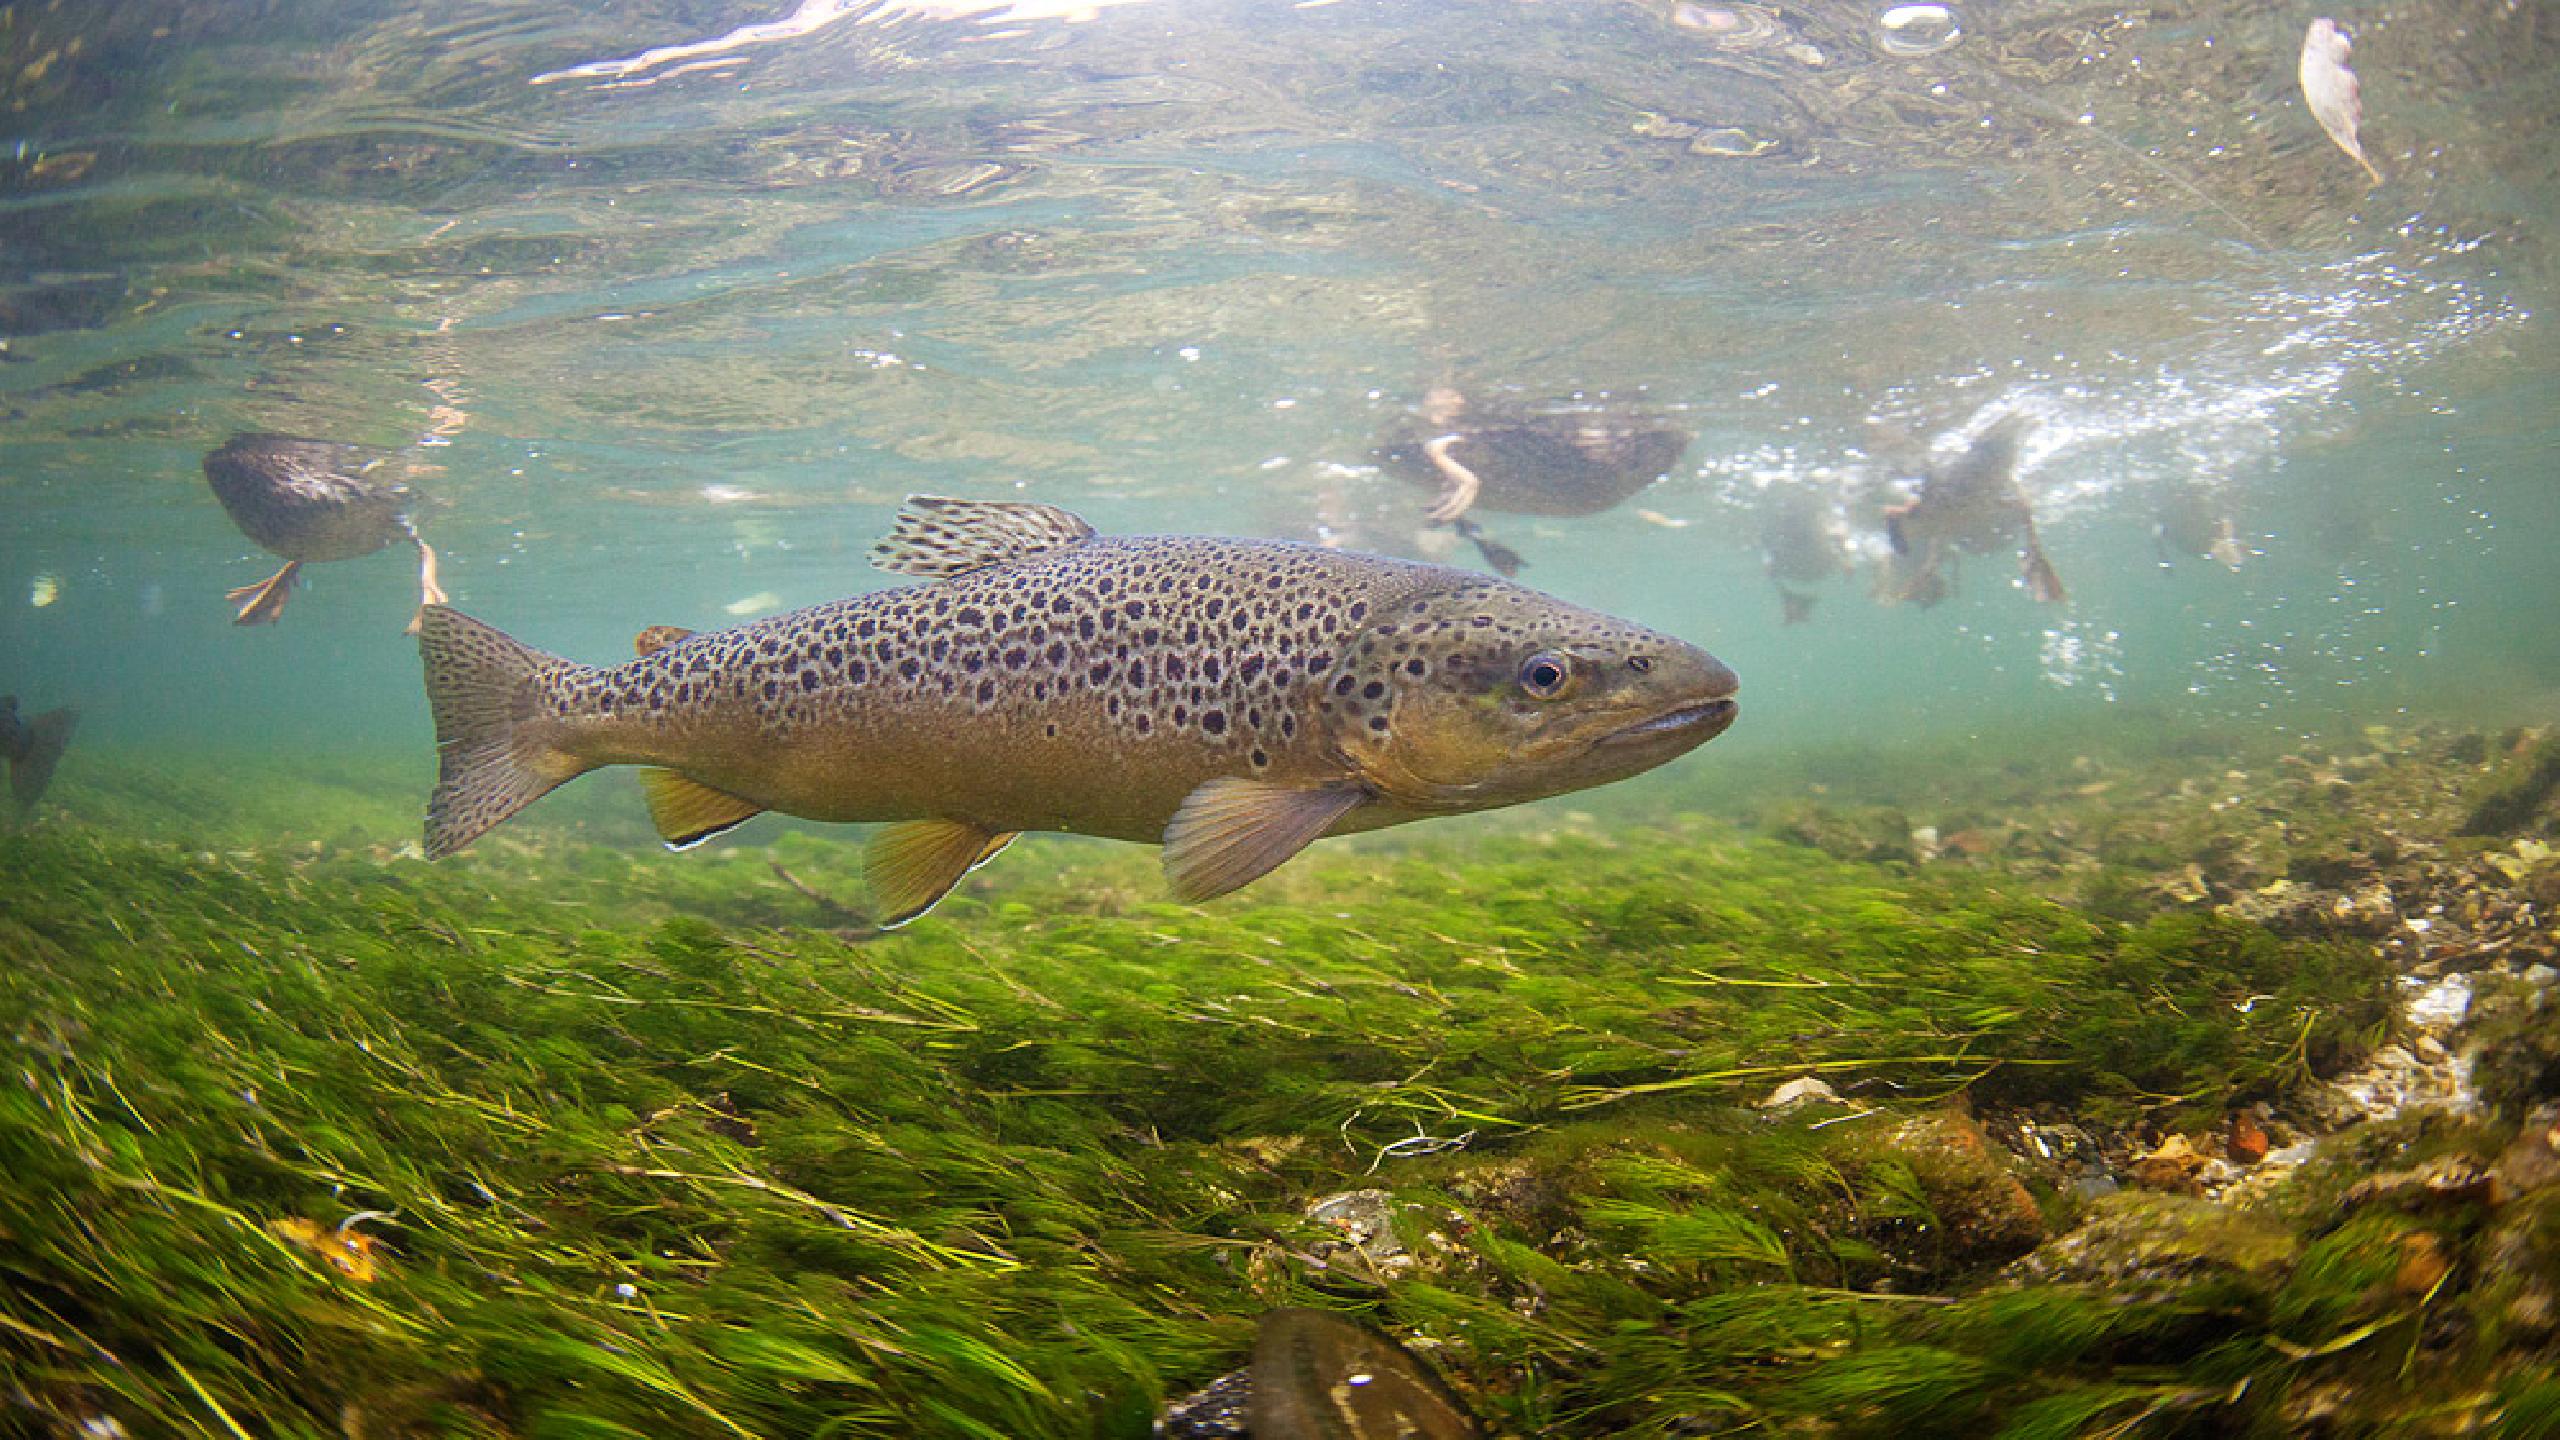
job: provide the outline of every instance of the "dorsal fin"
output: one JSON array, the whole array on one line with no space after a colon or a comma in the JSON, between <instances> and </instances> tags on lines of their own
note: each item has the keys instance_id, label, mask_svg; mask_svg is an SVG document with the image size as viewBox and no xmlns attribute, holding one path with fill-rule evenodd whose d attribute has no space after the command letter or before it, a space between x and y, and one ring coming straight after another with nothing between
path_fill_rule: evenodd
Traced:
<instances>
[{"instance_id":1,"label":"dorsal fin","mask_svg":"<svg viewBox=\"0 0 2560 1440\"><path fill-rule=\"evenodd\" d=\"M928 495L911 495L897 516L892 533L873 547L870 561L884 571L936 579L946 578L1082 542L1094 536L1094 528L1078 516L1056 507L1028 503L975 501Z\"/></svg>"},{"instance_id":2,"label":"dorsal fin","mask_svg":"<svg viewBox=\"0 0 2560 1440\"><path fill-rule=\"evenodd\" d=\"M694 632L686 628L670 625L655 625L643 629L633 638L636 655L644 657L659 650L679 643L691 637Z\"/></svg>"}]
</instances>

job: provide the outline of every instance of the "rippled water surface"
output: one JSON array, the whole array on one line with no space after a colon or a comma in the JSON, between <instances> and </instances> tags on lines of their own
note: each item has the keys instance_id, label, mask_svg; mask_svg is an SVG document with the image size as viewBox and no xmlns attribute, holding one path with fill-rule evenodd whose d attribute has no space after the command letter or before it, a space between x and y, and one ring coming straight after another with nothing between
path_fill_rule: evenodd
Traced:
<instances>
[{"instance_id":1,"label":"rippled water surface","mask_svg":"<svg viewBox=\"0 0 2560 1440\"><path fill-rule=\"evenodd\" d=\"M1587 518L1480 515L1538 585L1699 639L1744 675L1745 722L1688 767L1734 766L1787 739L1969 730L2009 716L2184 712L2239 726L2530 707L2560 683L2550 554L2560 536L2560 384L2552 335L2560 22L2533 0L2343 3L2378 187L2313 123L2295 79L2307 10L2263 4L1749 4L1486 0L889 0L660 0L604 6L235 0L0 9L0 688L86 710L91 739L426 751L415 658L400 636L415 573L392 553L323 567L279 626L236 630L221 593L271 569L214 504L197 462L234 431L275 430L381 446L415 469L456 602L552 650L603 660L653 622L700 627L885 583L861 558L904 492L1028 496L1081 510L1105 528L1283 534L1474 562L1372 452L1436 384L1532 411L1636 408L1695 436L1668 476L1631 502ZM1883 485L1944 463L2005 413L2032 416L2019 471L2069 602L2038 605L1999 555L1968 558L1942 604L1878 604ZM1840 563L1785 564L1809 533Z\"/></svg>"}]
</instances>

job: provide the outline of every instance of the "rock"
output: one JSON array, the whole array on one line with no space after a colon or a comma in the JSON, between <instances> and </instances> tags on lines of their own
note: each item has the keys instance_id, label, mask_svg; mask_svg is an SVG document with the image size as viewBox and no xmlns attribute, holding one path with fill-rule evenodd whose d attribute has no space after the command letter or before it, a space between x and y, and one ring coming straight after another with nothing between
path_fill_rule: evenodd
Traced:
<instances>
[{"instance_id":1,"label":"rock","mask_svg":"<svg viewBox=\"0 0 2560 1440\"><path fill-rule=\"evenodd\" d=\"M2521 976L2483 977L2464 1038L2481 1100L2493 1109L2512 1115L2534 1111L2542 1102L2560 1097L2560 1017L2554 1017L2555 991L2550 985L2533 983L2530 970Z\"/></svg>"},{"instance_id":2,"label":"rock","mask_svg":"<svg viewBox=\"0 0 2560 1440\"><path fill-rule=\"evenodd\" d=\"M1938 1222L1946 1261L1958 1266L2002 1263L2032 1249L2045 1238L2046 1228L2041 1209L2023 1183L2008 1168L2005 1152L1992 1143L1969 1114L1946 1108L1912 1118L1871 1143L1908 1166Z\"/></svg>"},{"instance_id":3,"label":"rock","mask_svg":"<svg viewBox=\"0 0 2560 1440\"><path fill-rule=\"evenodd\" d=\"M2484 1293L2476 1307L2497 1314L2521 1342L2547 1341L2560 1332L2560 1192L2547 1188L2505 1208L2479 1248L2478 1272Z\"/></svg>"},{"instance_id":4,"label":"rock","mask_svg":"<svg viewBox=\"0 0 2560 1440\"><path fill-rule=\"evenodd\" d=\"M2134 1158L2128 1166L2128 1176L2136 1186L2152 1190L2191 1194L2199 1191L2198 1176L2207 1161L2183 1135L2170 1135L2151 1152Z\"/></svg>"},{"instance_id":5,"label":"rock","mask_svg":"<svg viewBox=\"0 0 2560 1440\"><path fill-rule=\"evenodd\" d=\"M2394 1273L2393 1288L2402 1295L2413 1298L2421 1297L2433 1291L2450 1271L2452 1263L2442 1242L2431 1232L2419 1230L2404 1235L2399 1242L2400 1261Z\"/></svg>"},{"instance_id":6,"label":"rock","mask_svg":"<svg viewBox=\"0 0 2560 1440\"><path fill-rule=\"evenodd\" d=\"M2270 1140L2263 1127L2249 1110L2234 1111L2229 1118L2225 1143L2226 1156L2241 1164L2254 1165L2264 1159L2269 1150Z\"/></svg>"},{"instance_id":7,"label":"rock","mask_svg":"<svg viewBox=\"0 0 2560 1440\"><path fill-rule=\"evenodd\" d=\"M2544 733L2509 764L2503 765L2476 791L2460 832L2469 835L2500 835L2522 831L2535 820L2556 788L2560 790L2560 728Z\"/></svg>"},{"instance_id":8,"label":"rock","mask_svg":"<svg viewBox=\"0 0 2560 1440\"><path fill-rule=\"evenodd\" d=\"M1912 838L1914 828L1903 812L1887 807L1842 808L1812 804L1795 811L1775 828L1779 839L1816 848L1838 859L1860 861L1915 861L1920 854Z\"/></svg>"},{"instance_id":9,"label":"rock","mask_svg":"<svg viewBox=\"0 0 2560 1440\"><path fill-rule=\"evenodd\" d=\"M2456 972L2437 980L2407 1002L2404 1011L2410 1025L2425 1031L2443 1031L2459 1027L2468 1015L2472 1000L2471 976ZM2404 977L2404 984L2414 987L2424 983L2416 977Z\"/></svg>"},{"instance_id":10,"label":"rock","mask_svg":"<svg viewBox=\"0 0 2560 1440\"><path fill-rule=\"evenodd\" d=\"M2497 1206L2504 1197L2498 1173L2472 1157L2443 1154L2408 1170L2371 1175L2353 1184L2342 1199L2343 1208L2353 1211L2380 1204L2412 1211L2444 1209L2473 1205Z\"/></svg>"},{"instance_id":11,"label":"rock","mask_svg":"<svg viewBox=\"0 0 2560 1440\"><path fill-rule=\"evenodd\" d=\"M1461 1401L1438 1376L1395 1339L1329 1312L1285 1307L1265 1313L1259 1324L1251 1369L1248 1431L1254 1440L1387 1440L1476 1440L1480 1433Z\"/></svg>"},{"instance_id":12,"label":"rock","mask_svg":"<svg viewBox=\"0 0 2560 1440\"><path fill-rule=\"evenodd\" d=\"M1826 1082L1814 1077L1806 1076L1782 1084L1758 1104L1759 1109L1783 1115L1812 1104L1841 1104L1841 1098Z\"/></svg>"},{"instance_id":13,"label":"rock","mask_svg":"<svg viewBox=\"0 0 2560 1440\"><path fill-rule=\"evenodd\" d=\"M2093 1201L2090 1217L2076 1230L2049 1242L2010 1267L2012 1277L2028 1281L2093 1283L2144 1291L2175 1287L2216 1273L2266 1279L2288 1266L2297 1244L2287 1231L2257 1217L2199 1198L2155 1192L2125 1191Z\"/></svg>"},{"instance_id":14,"label":"rock","mask_svg":"<svg viewBox=\"0 0 2560 1440\"><path fill-rule=\"evenodd\" d=\"M1156 1421L1153 1434L1161 1440L1249 1440L1248 1418L1251 1370L1242 1368L1225 1374L1207 1386L1170 1403Z\"/></svg>"},{"instance_id":15,"label":"rock","mask_svg":"<svg viewBox=\"0 0 2560 1440\"><path fill-rule=\"evenodd\" d=\"M1305 1217L1341 1238L1316 1241L1307 1248L1310 1255L1327 1264L1349 1264L1351 1269L1383 1282L1399 1279L1431 1261L1435 1265L1459 1248L1442 1232L1463 1228L1467 1217L1457 1212L1410 1203L1399 1205L1387 1190L1373 1188L1337 1193L1309 1203ZM1416 1254L1396 1231L1399 1212L1420 1223L1427 1254Z\"/></svg>"},{"instance_id":16,"label":"rock","mask_svg":"<svg viewBox=\"0 0 2560 1440\"><path fill-rule=\"evenodd\" d=\"M2541 1105L2527 1116L2516 1138L2504 1151L2496 1164L2496 1172L2508 1192L2520 1195L2538 1191L2560 1180L2560 1101Z\"/></svg>"},{"instance_id":17,"label":"rock","mask_svg":"<svg viewBox=\"0 0 2560 1440\"><path fill-rule=\"evenodd\" d=\"M2441 1109L2459 1113L2476 1109L2479 1100L2472 1086L2470 1061L2463 1055L2449 1055L2445 1061L2430 1065L2405 1047L2394 1044L2377 1049L2359 1069L2337 1080L2313 1098L2314 1107L2333 1128L2360 1121L2387 1121L2411 1109Z\"/></svg>"}]
</instances>

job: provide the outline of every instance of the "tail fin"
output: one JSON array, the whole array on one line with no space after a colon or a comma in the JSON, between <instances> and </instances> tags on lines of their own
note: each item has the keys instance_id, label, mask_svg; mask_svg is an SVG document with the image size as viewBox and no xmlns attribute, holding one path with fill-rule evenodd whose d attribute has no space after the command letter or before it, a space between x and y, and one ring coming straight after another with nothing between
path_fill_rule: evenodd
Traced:
<instances>
[{"instance_id":1,"label":"tail fin","mask_svg":"<svg viewBox=\"0 0 2560 1440\"><path fill-rule=\"evenodd\" d=\"M420 610L420 648L439 751L439 779L426 809L425 850L431 860L453 854L551 789L592 767L557 748L562 726L543 711L538 681L550 675L584 668L521 644L494 628L441 605L427 605Z\"/></svg>"},{"instance_id":2,"label":"tail fin","mask_svg":"<svg viewBox=\"0 0 2560 1440\"><path fill-rule=\"evenodd\" d=\"M77 723L77 712L67 707L42 714L24 726L22 751L13 758L9 767L11 792L21 816L31 813L47 787Z\"/></svg>"}]
</instances>

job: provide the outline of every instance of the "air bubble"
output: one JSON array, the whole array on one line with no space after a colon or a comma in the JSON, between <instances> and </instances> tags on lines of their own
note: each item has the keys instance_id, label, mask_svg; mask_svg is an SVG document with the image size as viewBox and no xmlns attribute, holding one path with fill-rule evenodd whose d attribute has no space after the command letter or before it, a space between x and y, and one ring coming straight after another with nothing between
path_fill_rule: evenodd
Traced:
<instances>
[{"instance_id":1,"label":"air bubble","mask_svg":"<svg viewBox=\"0 0 2560 1440\"><path fill-rule=\"evenodd\" d=\"M1963 37L1956 12L1948 6L1930 3L1896 5L1883 11L1877 20L1878 44L1887 53L1900 56L1914 56L1934 54L1952 47Z\"/></svg>"}]
</instances>

